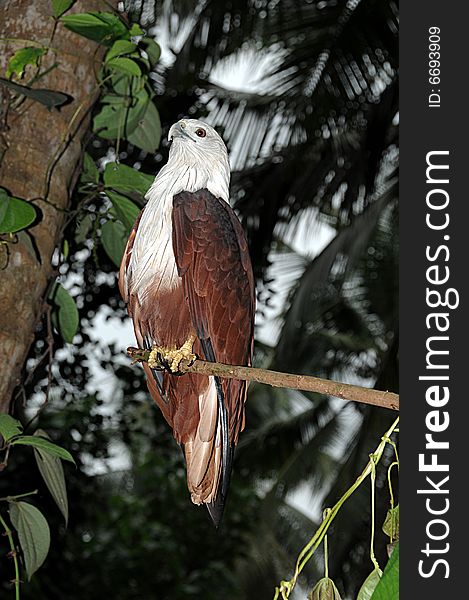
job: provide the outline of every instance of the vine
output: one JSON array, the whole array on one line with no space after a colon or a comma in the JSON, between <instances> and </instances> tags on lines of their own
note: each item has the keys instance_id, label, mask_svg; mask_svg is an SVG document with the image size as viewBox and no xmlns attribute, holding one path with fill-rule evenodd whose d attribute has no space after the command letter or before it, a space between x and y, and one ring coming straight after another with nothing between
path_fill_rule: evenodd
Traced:
<instances>
[{"instance_id":1,"label":"vine","mask_svg":"<svg viewBox=\"0 0 469 600\"><path fill-rule=\"evenodd\" d=\"M291 579L281 581L275 590L274 600L287 600L290 596L302 571L320 545L326 538L326 534L334 519L343 505L365 480L370 476L371 483L372 527L370 545L370 558L374 568L364 583L358 595L357 600L364 600L371 597L378 588L382 573L374 555L374 514L375 480L376 467L380 462L387 444L395 446L394 442L389 437L398 430L399 416L384 435L375 451L370 456L370 460L357 479L331 509L326 509L322 523L314 535L300 553L297 559L294 573ZM388 530L387 526L391 518L389 512L383 527L386 534ZM337 591L336 596L317 595L313 598L340 598ZM327 588L322 579L317 585L321 584L320 589ZM395 564L389 561L393 569L395 568ZM396 534L397 528L393 528L393 533ZM325 578L329 579L327 574ZM394 509L393 505L390 510Z\"/></svg>"},{"instance_id":2,"label":"vine","mask_svg":"<svg viewBox=\"0 0 469 600\"><path fill-rule=\"evenodd\" d=\"M0 502L7 503L11 526L7 522L5 516L0 513L0 522L8 539L10 548L9 556L13 559L15 576L13 580L15 591L15 600L20 600L20 572L17 548L13 536L13 530L17 535L24 562L25 571L29 579L42 564L47 556L50 544L50 533L48 523L42 512L31 503L22 500L36 494L37 490L30 492L7 496L0 498ZM0 472L7 467L11 451L18 446L28 446L33 448L36 463L45 483L63 516L66 524L68 520L68 510L67 495L62 461L68 461L74 464L74 460L68 451L51 442L46 433L38 428L33 435L24 435L21 423L7 414L1 414L0 419L0 435L3 440L0 451L4 453L0 466Z\"/></svg>"}]
</instances>

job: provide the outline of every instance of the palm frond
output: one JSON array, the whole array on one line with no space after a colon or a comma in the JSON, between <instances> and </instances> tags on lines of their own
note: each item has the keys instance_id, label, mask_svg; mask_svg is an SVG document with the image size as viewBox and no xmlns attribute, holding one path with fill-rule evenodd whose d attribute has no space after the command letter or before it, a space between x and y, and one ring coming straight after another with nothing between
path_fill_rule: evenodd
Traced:
<instances>
[{"instance_id":1,"label":"palm frond","mask_svg":"<svg viewBox=\"0 0 469 600\"><path fill-rule=\"evenodd\" d=\"M238 447L237 458L243 465L250 465L251 472L266 479L277 473L290 458L294 448L301 449L320 431L325 423L329 423L334 416L333 412L327 399L322 397L313 404L301 394L286 392L287 402L281 407L276 408L277 403L273 405L271 396L268 417L255 418L256 405L266 402L257 395L250 396L247 407L250 426L241 439ZM292 401L296 397L297 402L295 407ZM333 432L331 425L328 431Z\"/></svg>"},{"instance_id":2,"label":"palm frond","mask_svg":"<svg viewBox=\"0 0 469 600\"><path fill-rule=\"evenodd\" d=\"M319 331L327 329L327 320L330 324L341 316L349 329L356 337L355 343L362 337L368 340L368 346L372 338L366 323L360 314L342 293L343 283L356 266L368 244L382 214L383 208L394 199L395 186L391 185L389 189L365 209L362 213L355 217L349 226L343 228L323 251L310 264L291 293L290 304L285 314L283 327L276 353L275 364L287 367L291 364L291 348L295 348L298 356L298 347L305 347L305 352L312 348L317 340L312 337ZM348 331L335 325L330 329L333 334ZM315 364L311 360L304 363L307 370Z\"/></svg>"}]
</instances>

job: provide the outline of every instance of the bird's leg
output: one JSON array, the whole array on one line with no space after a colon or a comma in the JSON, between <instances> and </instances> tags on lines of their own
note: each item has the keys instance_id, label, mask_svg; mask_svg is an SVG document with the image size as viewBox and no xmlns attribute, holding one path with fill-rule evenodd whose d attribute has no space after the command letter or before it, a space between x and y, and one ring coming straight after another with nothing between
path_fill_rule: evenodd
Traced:
<instances>
[{"instance_id":1,"label":"bird's leg","mask_svg":"<svg viewBox=\"0 0 469 600\"><path fill-rule=\"evenodd\" d=\"M179 368L181 361L186 361L190 364L194 362L197 357L192 351L192 348L196 337L193 333L180 348L174 348L154 347L151 351L147 362L150 368L157 368L162 364L167 370L173 374L181 374Z\"/></svg>"}]
</instances>

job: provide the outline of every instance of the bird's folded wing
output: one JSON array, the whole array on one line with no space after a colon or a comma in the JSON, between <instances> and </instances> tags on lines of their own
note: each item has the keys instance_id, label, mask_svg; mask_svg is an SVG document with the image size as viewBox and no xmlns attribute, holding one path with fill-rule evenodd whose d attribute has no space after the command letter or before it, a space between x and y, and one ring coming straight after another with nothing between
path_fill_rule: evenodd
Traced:
<instances>
[{"instance_id":1,"label":"bird's folded wing","mask_svg":"<svg viewBox=\"0 0 469 600\"><path fill-rule=\"evenodd\" d=\"M254 310L255 306L255 287L246 239L238 219L229 205L203 188L195 193L182 192L173 198L173 248L179 275L183 281L184 293L188 300L192 322L203 348L212 348L214 356L205 356L206 359L231 364L251 365L252 354ZM225 379L223 386L229 417L231 443L236 443L239 433L243 426L243 407L246 391L246 382Z\"/></svg>"}]
</instances>

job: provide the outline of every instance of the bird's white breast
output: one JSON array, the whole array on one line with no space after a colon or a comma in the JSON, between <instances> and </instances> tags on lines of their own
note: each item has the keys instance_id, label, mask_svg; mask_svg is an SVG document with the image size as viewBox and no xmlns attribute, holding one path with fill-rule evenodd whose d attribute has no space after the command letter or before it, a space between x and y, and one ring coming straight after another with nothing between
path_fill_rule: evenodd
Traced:
<instances>
[{"instance_id":1,"label":"bird's white breast","mask_svg":"<svg viewBox=\"0 0 469 600\"><path fill-rule=\"evenodd\" d=\"M170 291L181 284L181 279L178 275L172 244L172 221L173 197L182 191L194 192L206 188L217 197L228 201L228 181L224 174L215 169L208 163L205 168L185 164L180 166L168 164L163 167L146 195L148 201L139 223L134 242L127 272L128 292L137 294L139 301L143 304L149 293Z\"/></svg>"}]
</instances>

